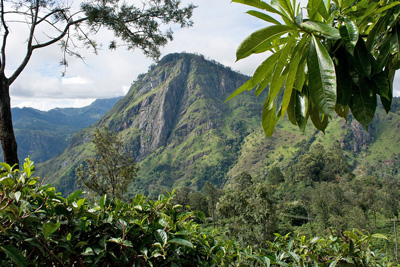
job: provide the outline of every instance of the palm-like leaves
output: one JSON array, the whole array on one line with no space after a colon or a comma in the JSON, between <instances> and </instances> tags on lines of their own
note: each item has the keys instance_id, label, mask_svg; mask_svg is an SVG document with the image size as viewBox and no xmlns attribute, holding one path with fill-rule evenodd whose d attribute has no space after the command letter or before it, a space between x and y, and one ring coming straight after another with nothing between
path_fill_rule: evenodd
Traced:
<instances>
[{"instance_id":1,"label":"palm-like leaves","mask_svg":"<svg viewBox=\"0 0 400 267\"><path fill-rule=\"evenodd\" d=\"M262 111L262 123L266 134L270 137L279 119L287 113L290 121L304 130L309 116L317 129L324 131L328 123L328 118L337 115L347 118L349 109L361 124L368 126L375 113L377 95L381 97L382 103L388 113L391 103L394 73L400 66L400 26L399 22L400 10L400 1L386 0L379 2L340 0L325 1L309 0L306 8L308 17L303 17L303 12L295 0L273 0L269 3L258 0L232 0L236 2L260 9L264 12L252 10L247 13L273 25L268 26L253 33L243 41L237 50L237 60L243 59L253 54L267 52L272 53L256 70L253 77L234 92L228 100L246 90L256 89L256 96L268 87L268 94Z\"/></svg>"}]
</instances>

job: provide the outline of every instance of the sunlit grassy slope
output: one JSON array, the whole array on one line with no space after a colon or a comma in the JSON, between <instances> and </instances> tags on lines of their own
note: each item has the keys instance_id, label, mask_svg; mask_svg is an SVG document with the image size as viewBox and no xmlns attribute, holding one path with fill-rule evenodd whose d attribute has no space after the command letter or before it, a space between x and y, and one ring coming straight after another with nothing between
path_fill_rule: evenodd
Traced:
<instances>
[{"instance_id":1,"label":"sunlit grassy slope","mask_svg":"<svg viewBox=\"0 0 400 267\"><path fill-rule=\"evenodd\" d=\"M84 158L92 154L90 139L93 128L106 126L119 133L141 166L138 178L131 186L131 194L139 192L152 195L181 186L187 186L200 191L207 180L221 187L232 178L244 171L262 180L273 166L278 166L284 171L315 142L322 143L328 150L336 141L340 144L349 162L357 174L371 174L383 168L380 172L397 172L398 161L397 156L400 152L400 137L397 133L400 123L400 116L395 113L387 115L380 109L368 132L350 118L347 123L344 119L333 118L326 130L325 134L314 130L311 124L304 134L286 119L281 120L270 140L264 134L261 127L261 112L264 96L255 97L251 92L246 92L230 101L224 103L225 99L248 78L217 63L192 54L172 54L164 58L146 74L140 76L133 84L127 95L122 99L96 124L83 130L73 137L68 148L58 157L38 166L38 172L56 185L62 192L71 192L74 188L74 171Z\"/></svg>"}]
</instances>

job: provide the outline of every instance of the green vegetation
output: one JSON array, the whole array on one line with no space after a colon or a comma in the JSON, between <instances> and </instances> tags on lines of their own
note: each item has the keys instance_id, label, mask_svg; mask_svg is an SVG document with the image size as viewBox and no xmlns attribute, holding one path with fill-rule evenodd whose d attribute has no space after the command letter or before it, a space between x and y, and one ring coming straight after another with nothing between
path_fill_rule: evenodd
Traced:
<instances>
[{"instance_id":1,"label":"green vegetation","mask_svg":"<svg viewBox=\"0 0 400 267\"><path fill-rule=\"evenodd\" d=\"M204 213L188 211L181 205L172 204L173 196L160 195L156 200L150 200L141 195L136 195L129 203L114 199L110 199L105 195L93 204L81 197L82 191L77 191L65 198L52 187L48 185L39 185L39 179L33 175L34 167L28 159L23 166L23 170L12 169L8 164L1 164L2 170L0 177L0 262L2 266L181 266L309 266L313 265L324 266L391 266L390 262L382 251L378 251L373 248L374 240L387 240L383 235L373 235L355 230L343 232L338 235L315 237L283 235L276 234L274 240L262 242L260 248L242 247L236 242L218 236L216 231L207 232L201 224L195 222L204 220Z\"/></svg>"},{"instance_id":2,"label":"green vegetation","mask_svg":"<svg viewBox=\"0 0 400 267\"><path fill-rule=\"evenodd\" d=\"M13 124L18 145L18 150L19 160L22 162L24 158L28 157L35 159L35 163L43 162L60 154L68 145L72 138L78 131L91 125L97 121L109 111L121 97L107 99L98 99L88 106L80 108L58 108L50 110L46 112L30 108L12 108ZM0 160L3 161L3 157L1 153Z\"/></svg>"},{"instance_id":3,"label":"green vegetation","mask_svg":"<svg viewBox=\"0 0 400 267\"><path fill-rule=\"evenodd\" d=\"M264 179L275 166L284 172L294 164L303 153L308 151L309 147L317 143L323 144L325 150L329 150L338 143L351 170L357 176L381 176L386 173L397 177L400 155L400 141L398 135L400 122L398 98L393 98L393 110L387 115L382 107L377 107L375 119L371 122L368 132L364 130L350 114L347 121L333 117L323 134L308 126L304 134L287 120L280 120L271 139L266 137L259 122L259 111L262 106L262 97L255 98L251 93L246 92L226 103L223 103L233 89L240 85L248 78L196 55L182 54L170 54L164 58L148 73L132 85L128 94L121 100L96 124L83 130L73 137L67 149L60 155L43 164L37 164L37 173L66 196L76 190L75 183L76 177L75 170L85 158L90 157L93 150L89 143L96 128L102 128L106 126L111 130L118 133L141 167L136 180L129 188L131 194L144 194L154 198L161 192L187 186L193 190L201 191L207 180L221 188L242 172L246 172L256 179ZM154 89L158 93L150 94ZM208 79L203 78L206 72Z\"/></svg>"},{"instance_id":4,"label":"green vegetation","mask_svg":"<svg viewBox=\"0 0 400 267\"><path fill-rule=\"evenodd\" d=\"M165 25L175 24L181 27L189 27L193 24L190 19L195 6L190 4L185 7L181 7L181 2L176 0L149 0L139 4L121 3L117 0L101 1L83 1L73 6L62 2L55 4L50 0L34 0L26 4L24 0L18 0L5 8L5 3L1 1L0 17L1 30L0 77L0 98L2 103L0 113L0 138L4 161L12 165L19 164L17 145L13 127L11 112L10 87L25 69L36 50L46 48L55 44L59 44L62 51L61 65L68 67L68 55L83 59L79 48L90 48L97 54L98 44L92 37L102 28L113 32L115 39L109 41L109 49L115 49L120 46L125 46L128 50L139 49L147 56L157 60L161 55L159 48L171 40L173 33L171 29L165 29ZM12 72L6 73L9 55L7 47L9 44L8 39L16 35L14 29L22 25L27 26L30 30L23 33L24 36L16 36L26 42L26 50L20 51L21 55Z\"/></svg>"},{"instance_id":5,"label":"green vegetation","mask_svg":"<svg viewBox=\"0 0 400 267\"><path fill-rule=\"evenodd\" d=\"M388 113L391 108L393 89L393 82L395 71L400 68L399 60L400 56L398 32L400 25L400 2L391 0L375 1L364 0L356 1L308 1L305 9L296 1L287 0L266 2L258 0L233 0L232 2L244 4L268 12L268 14L253 10L247 13L272 25L258 30L245 39L238 48L236 54L237 61L254 54L268 52L269 56L256 70L253 77L236 90L228 99L230 99L244 91L254 89L257 96L268 87L268 92L262 112L262 125L267 136L271 137L277 122L287 114L289 121L304 131L309 117L316 129L324 131L328 124L328 119L336 115L347 119L350 110L355 119L367 128L373 119L377 105L377 98L380 97L383 106ZM277 21L271 14L279 16L281 21Z\"/></svg>"},{"instance_id":6,"label":"green vegetation","mask_svg":"<svg viewBox=\"0 0 400 267\"><path fill-rule=\"evenodd\" d=\"M184 205L192 205L192 195L201 200L209 200L201 205L191 206L196 211L208 211L209 221L229 240L235 240L243 247L250 246L254 249L266 249L265 240L272 241L275 234L284 235L291 233L300 236L304 235L309 237L326 235L336 231L341 235L350 229L359 229L377 236L383 233L387 239L371 242L373 250L386 250L386 256L394 261L398 258L397 251L398 244L397 231L398 213L400 202L400 184L398 178L388 175L356 177L351 171L338 144L328 148L318 143L304 149L300 157L288 168L284 170L274 166L264 178L254 178L246 172L242 172L229 182L222 190L216 189L218 193L214 195L214 201L210 201L210 190L205 186L201 192L193 191L186 187L176 191L177 200ZM213 209L216 213L212 214Z\"/></svg>"},{"instance_id":7,"label":"green vegetation","mask_svg":"<svg viewBox=\"0 0 400 267\"><path fill-rule=\"evenodd\" d=\"M95 155L90 158L86 158L83 163L76 169L77 183L83 188L89 191L90 195L97 195L101 196L107 194L113 198L118 197L122 200L128 189L128 185L136 178L139 169L136 164L132 156L132 153L125 148L118 134L110 132L107 127L102 130L96 129L92 141L95 147Z\"/></svg>"}]
</instances>

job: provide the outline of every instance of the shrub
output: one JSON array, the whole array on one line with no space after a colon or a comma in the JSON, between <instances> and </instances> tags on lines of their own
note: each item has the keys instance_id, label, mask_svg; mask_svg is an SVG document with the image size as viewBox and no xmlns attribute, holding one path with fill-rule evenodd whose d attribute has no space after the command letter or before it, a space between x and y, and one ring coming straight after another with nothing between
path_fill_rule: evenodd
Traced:
<instances>
[{"instance_id":1,"label":"shrub","mask_svg":"<svg viewBox=\"0 0 400 267\"><path fill-rule=\"evenodd\" d=\"M23 170L12 169L9 165L1 163L2 169L0 176L0 266L159 266L331 266L388 266L389 264L379 251L371 251L371 240L375 237L356 231L343 233L337 237L318 238L294 237L276 235L276 241L267 243L267 248L254 251L250 246L242 250L235 241L218 238L215 232L205 232L193 219L204 219L204 214L184 210L181 205L172 205L172 195L161 195L156 201L148 200L144 195L137 195L130 204L116 199L109 199L105 194L96 204L89 203L85 198L81 198L82 191L77 191L65 198L49 185L39 186L39 178L33 176L34 166L29 159L23 164Z\"/></svg>"}]
</instances>

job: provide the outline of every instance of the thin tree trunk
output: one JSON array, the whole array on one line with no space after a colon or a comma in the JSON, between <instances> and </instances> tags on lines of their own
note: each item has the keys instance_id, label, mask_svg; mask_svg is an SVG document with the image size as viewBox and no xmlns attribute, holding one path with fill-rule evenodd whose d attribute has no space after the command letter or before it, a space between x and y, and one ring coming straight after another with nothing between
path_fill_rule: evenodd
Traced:
<instances>
[{"instance_id":1,"label":"thin tree trunk","mask_svg":"<svg viewBox=\"0 0 400 267\"><path fill-rule=\"evenodd\" d=\"M394 228L395 244L395 258L397 262L398 259L398 242L397 237L396 222L396 216L394 216L394 221L393 219L394 224Z\"/></svg>"},{"instance_id":2,"label":"thin tree trunk","mask_svg":"<svg viewBox=\"0 0 400 267\"><path fill-rule=\"evenodd\" d=\"M9 91L9 84L8 79L5 78L4 75L0 75L0 139L2 147L4 159L6 163L12 166L16 164L19 165L17 150L17 145L14 133L12 121L11 110L11 101Z\"/></svg>"}]
</instances>

